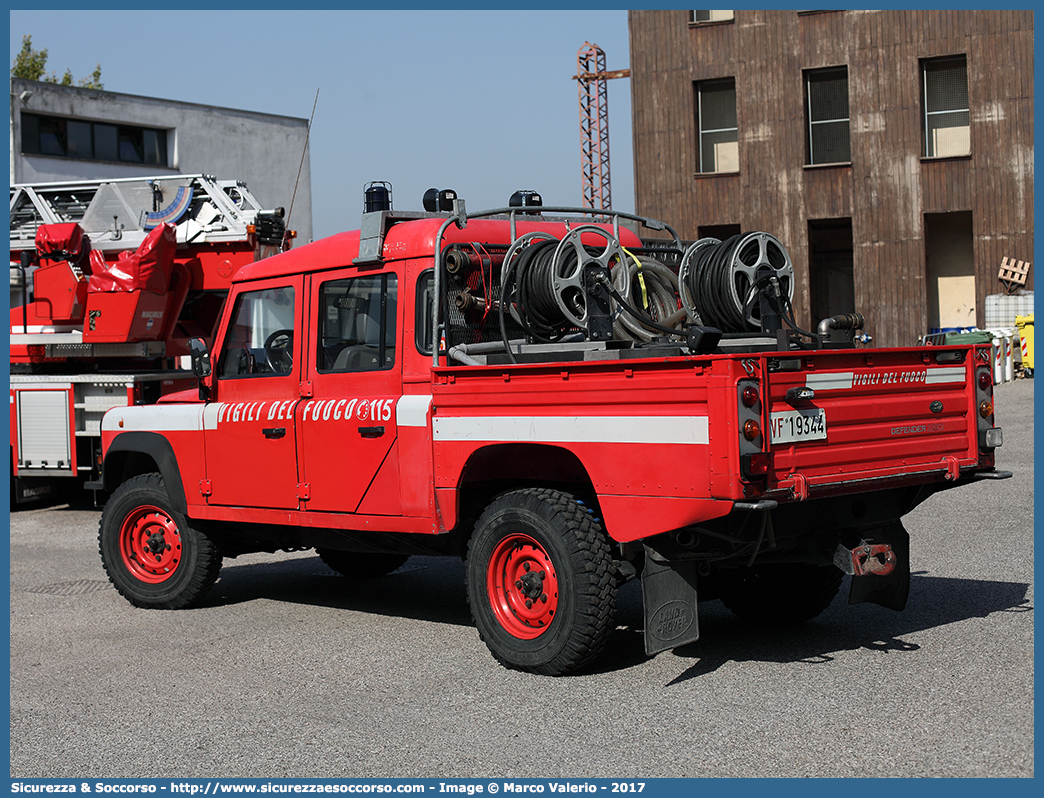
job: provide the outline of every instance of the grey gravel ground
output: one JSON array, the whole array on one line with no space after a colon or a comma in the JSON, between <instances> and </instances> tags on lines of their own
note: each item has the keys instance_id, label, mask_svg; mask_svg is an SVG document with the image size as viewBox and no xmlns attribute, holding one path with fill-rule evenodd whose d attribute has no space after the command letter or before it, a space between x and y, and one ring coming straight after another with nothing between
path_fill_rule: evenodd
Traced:
<instances>
[{"instance_id":1,"label":"grey gravel ground","mask_svg":"<svg viewBox=\"0 0 1044 798\"><path fill-rule=\"evenodd\" d=\"M418 557L387 579L354 583L332 574L313 554L259 555L227 561L221 579L201 609L174 613L131 608L108 584L96 554L97 511L62 508L17 511L11 521L11 776L16 777L490 777L901 776L1024 777L1033 775L1033 380L998 386L998 415L1006 433L997 466L1016 472L1015 479L972 486L933 497L908 517L914 573L909 606L903 614L837 599L821 617L801 628L767 631L744 625L717 602L701 604L701 641L647 660L643 654L639 586L625 586L612 650L591 673L556 680L511 672L494 663L471 626L460 562Z\"/></svg>"}]
</instances>

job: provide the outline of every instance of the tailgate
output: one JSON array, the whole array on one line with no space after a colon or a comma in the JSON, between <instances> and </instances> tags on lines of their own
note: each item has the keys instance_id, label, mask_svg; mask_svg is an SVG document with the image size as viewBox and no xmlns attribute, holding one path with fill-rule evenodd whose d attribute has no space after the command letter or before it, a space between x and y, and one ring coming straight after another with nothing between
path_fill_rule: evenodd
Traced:
<instances>
[{"instance_id":1,"label":"tailgate","mask_svg":"<svg viewBox=\"0 0 1044 798\"><path fill-rule=\"evenodd\" d=\"M816 488L842 492L868 480L908 481L911 476L957 479L961 470L992 464L992 453L980 452L980 432L993 426L992 387L988 357L983 360L975 348L957 346L920 349L822 351L765 359L769 401L764 420L771 457L767 487L771 490L790 488L801 499ZM987 417L979 413L983 400L990 404Z\"/></svg>"}]
</instances>

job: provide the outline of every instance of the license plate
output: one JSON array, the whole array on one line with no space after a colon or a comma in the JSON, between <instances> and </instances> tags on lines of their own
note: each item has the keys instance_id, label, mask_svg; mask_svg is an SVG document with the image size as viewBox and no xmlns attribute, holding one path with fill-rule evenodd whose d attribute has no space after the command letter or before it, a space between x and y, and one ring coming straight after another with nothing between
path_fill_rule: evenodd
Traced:
<instances>
[{"instance_id":1,"label":"license plate","mask_svg":"<svg viewBox=\"0 0 1044 798\"><path fill-rule=\"evenodd\" d=\"M771 440L772 444L827 439L825 410L821 408L810 408L776 412L770 413Z\"/></svg>"}]
</instances>

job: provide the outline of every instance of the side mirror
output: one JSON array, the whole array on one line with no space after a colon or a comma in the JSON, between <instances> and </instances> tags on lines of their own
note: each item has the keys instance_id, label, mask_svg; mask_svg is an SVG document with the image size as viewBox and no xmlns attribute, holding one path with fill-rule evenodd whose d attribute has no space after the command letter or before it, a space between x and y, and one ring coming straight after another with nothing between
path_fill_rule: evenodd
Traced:
<instances>
[{"instance_id":1,"label":"side mirror","mask_svg":"<svg viewBox=\"0 0 1044 798\"><path fill-rule=\"evenodd\" d=\"M211 372L211 365L209 352L205 341L201 338L193 338L188 341L191 360L191 368L195 376L200 379L210 376Z\"/></svg>"},{"instance_id":2,"label":"side mirror","mask_svg":"<svg viewBox=\"0 0 1044 798\"><path fill-rule=\"evenodd\" d=\"M203 338L194 338L189 340L188 344L190 355L192 371L199 381L199 399L204 402L208 400L210 395L210 385L205 381L212 373L209 351Z\"/></svg>"}]
</instances>

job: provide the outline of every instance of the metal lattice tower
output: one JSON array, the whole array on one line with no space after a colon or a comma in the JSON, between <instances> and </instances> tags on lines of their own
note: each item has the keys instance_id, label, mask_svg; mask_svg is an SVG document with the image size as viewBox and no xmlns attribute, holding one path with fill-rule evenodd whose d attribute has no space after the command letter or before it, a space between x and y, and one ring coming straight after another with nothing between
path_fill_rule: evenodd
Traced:
<instances>
[{"instance_id":1,"label":"metal lattice tower","mask_svg":"<svg viewBox=\"0 0 1044 798\"><path fill-rule=\"evenodd\" d=\"M582 164L582 203L584 207L611 209L607 80L612 78L629 77L629 70L606 71L606 60L604 51L596 45L586 42L577 52L577 75L573 77L578 81Z\"/></svg>"},{"instance_id":2,"label":"metal lattice tower","mask_svg":"<svg viewBox=\"0 0 1044 798\"><path fill-rule=\"evenodd\" d=\"M585 208L611 208L611 194L610 187L607 84L599 75L605 72L605 55L604 50L586 41L577 54L577 74L579 98L582 169L582 203Z\"/></svg>"}]
</instances>

